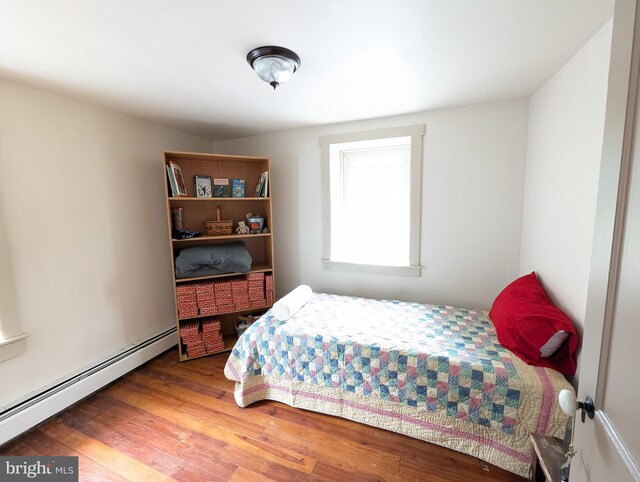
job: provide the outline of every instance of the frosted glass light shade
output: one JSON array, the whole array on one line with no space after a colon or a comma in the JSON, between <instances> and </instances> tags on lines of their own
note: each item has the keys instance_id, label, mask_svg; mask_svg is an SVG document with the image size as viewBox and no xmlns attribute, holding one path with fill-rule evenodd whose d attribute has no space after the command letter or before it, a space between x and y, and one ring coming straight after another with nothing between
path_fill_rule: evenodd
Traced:
<instances>
[{"instance_id":1,"label":"frosted glass light shade","mask_svg":"<svg viewBox=\"0 0 640 482\"><path fill-rule=\"evenodd\" d=\"M280 84L288 81L300 65L300 58L292 51L282 47L267 46L254 49L247 56L248 62L262 80L270 84L274 89Z\"/></svg>"},{"instance_id":2,"label":"frosted glass light shade","mask_svg":"<svg viewBox=\"0 0 640 482\"><path fill-rule=\"evenodd\" d=\"M280 84L289 80L295 70L295 65L292 61L280 57L270 56L265 56L255 60L253 64L253 68L261 79L267 83L276 82Z\"/></svg>"}]
</instances>

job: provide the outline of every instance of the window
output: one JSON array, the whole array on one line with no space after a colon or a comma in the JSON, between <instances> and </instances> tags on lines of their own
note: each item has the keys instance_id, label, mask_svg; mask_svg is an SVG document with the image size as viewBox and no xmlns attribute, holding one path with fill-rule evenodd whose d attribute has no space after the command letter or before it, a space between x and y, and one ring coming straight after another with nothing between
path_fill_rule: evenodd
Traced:
<instances>
[{"instance_id":1,"label":"window","mask_svg":"<svg viewBox=\"0 0 640 482\"><path fill-rule=\"evenodd\" d=\"M324 264L326 269L355 271L420 276L419 260L422 138L425 126L412 126L321 137L323 171L324 231Z\"/></svg>"}]
</instances>

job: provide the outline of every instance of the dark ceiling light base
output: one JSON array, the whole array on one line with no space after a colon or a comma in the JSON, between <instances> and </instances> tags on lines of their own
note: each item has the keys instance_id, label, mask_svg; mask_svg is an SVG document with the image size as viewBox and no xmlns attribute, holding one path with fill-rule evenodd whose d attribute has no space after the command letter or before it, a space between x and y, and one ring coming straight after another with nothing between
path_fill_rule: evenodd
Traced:
<instances>
[{"instance_id":1,"label":"dark ceiling light base","mask_svg":"<svg viewBox=\"0 0 640 482\"><path fill-rule=\"evenodd\" d=\"M300 57L294 52L284 47L272 46L264 46L251 50L247 56L247 61L256 72L260 78L271 85L275 89L282 83L286 82L301 65Z\"/></svg>"}]
</instances>

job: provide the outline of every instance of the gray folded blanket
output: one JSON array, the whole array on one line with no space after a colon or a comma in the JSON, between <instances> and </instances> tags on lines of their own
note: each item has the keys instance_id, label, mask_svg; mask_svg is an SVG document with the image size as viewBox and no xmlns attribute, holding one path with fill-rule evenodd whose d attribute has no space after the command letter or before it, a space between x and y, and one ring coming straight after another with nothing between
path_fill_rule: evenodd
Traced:
<instances>
[{"instance_id":1,"label":"gray folded blanket","mask_svg":"<svg viewBox=\"0 0 640 482\"><path fill-rule=\"evenodd\" d=\"M252 259L243 242L234 242L234 243L215 245L190 247L181 250L175 261L175 270L177 278L183 278L205 276L229 273L245 273L251 271Z\"/></svg>"}]
</instances>

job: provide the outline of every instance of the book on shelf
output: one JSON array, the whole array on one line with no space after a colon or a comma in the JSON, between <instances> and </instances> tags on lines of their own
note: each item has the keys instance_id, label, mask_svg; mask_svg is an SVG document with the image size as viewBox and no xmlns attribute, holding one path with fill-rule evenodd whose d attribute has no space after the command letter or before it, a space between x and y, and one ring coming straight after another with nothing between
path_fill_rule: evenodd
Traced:
<instances>
[{"instance_id":1,"label":"book on shelf","mask_svg":"<svg viewBox=\"0 0 640 482\"><path fill-rule=\"evenodd\" d=\"M231 191L229 183L229 179L215 178L213 181L213 193L214 197L231 197Z\"/></svg>"},{"instance_id":2,"label":"book on shelf","mask_svg":"<svg viewBox=\"0 0 640 482\"><path fill-rule=\"evenodd\" d=\"M256 186L254 194L254 197L260 197L260 195L262 188L262 183L263 181L262 176L261 176Z\"/></svg>"},{"instance_id":3,"label":"book on shelf","mask_svg":"<svg viewBox=\"0 0 640 482\"><path fill-rule=\"evenodd\" d=\"M168 160L167 165L167 173L172 193L172 197L184 197L188 196L187 188L186 187L180 166L174 162Z\"/></svg>"},{"instance_id":4,"label":"book on shelf","mask_svg":"<svg viewBox=\"0 0 640 482\"><path fill-rule=\"evenodd\" d=\"M269 179L269 175L268 171L262 172L262 176L264 176L264 181L263 188L261 193L261 197L268 197Z\"/></svg>"},{"instance_id":5,"label":"book on shelf","mask_svg":"<svg viewBox=\"0 0 640 482\"><path fill-rule=\"evenodd\" d=\"M232 196L237 198L241 197L245 197L245 180L241 179L232 179L232 186L231 190Z\"/></svg>"},{"instance_id":6,"label":"book on shelf","mask_svg":"<svg viewBox=\"0 0 640 482\"><path fill-rule=\"evenodd\" d=\"M260 179L256 187L255 192L255 197L268 197L268 171L266 171L261 174Z\"/></svg>"},{"instance_id":7,"label":"book on shelf","mask_svg":"<svg viewBox=\"0 0 640 482\"><path fill-rule=\"evenodd\" d=\"M178 195L178 189L172 172L171 167L168 163L166 167L169 186L170 196L173 197L177 197Z\"/></svg>"},{"instance_id":8,"label":"book on shelf","mask_svg":"<svg viewBox=\"0 0 640 482\"><path fill-rule=\"evenodd\" d=\"M211 176L194 175L194 179L195 185L196 197L201 197L212 198L212 183Z\"/></svg>"}]
</instances>

